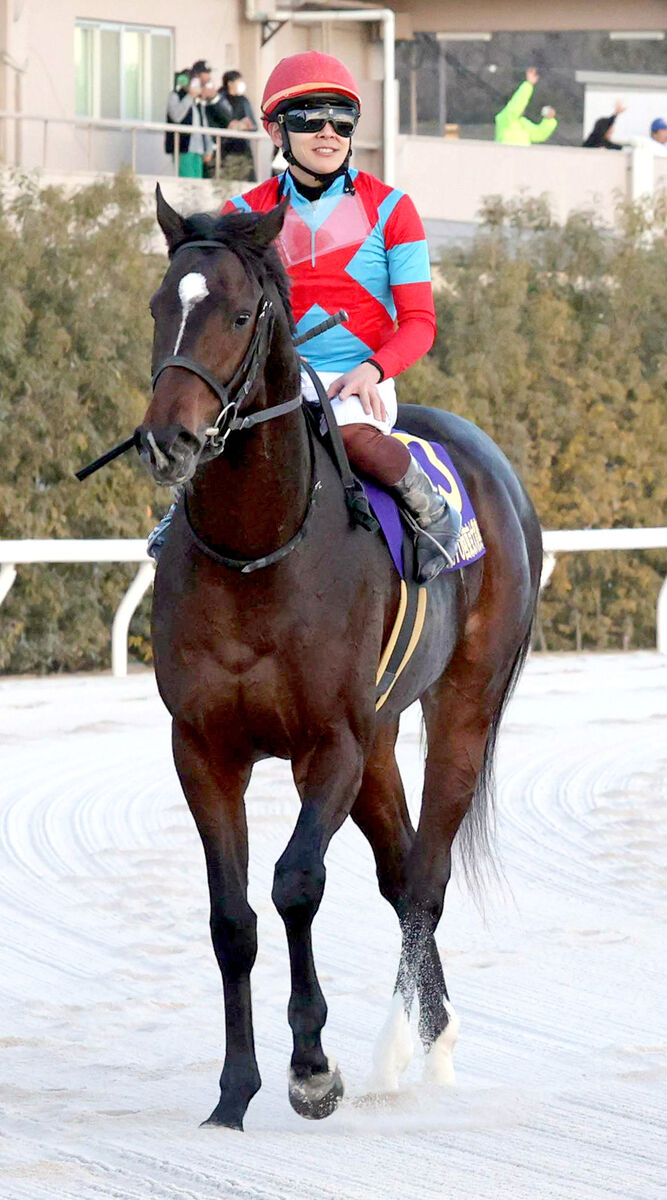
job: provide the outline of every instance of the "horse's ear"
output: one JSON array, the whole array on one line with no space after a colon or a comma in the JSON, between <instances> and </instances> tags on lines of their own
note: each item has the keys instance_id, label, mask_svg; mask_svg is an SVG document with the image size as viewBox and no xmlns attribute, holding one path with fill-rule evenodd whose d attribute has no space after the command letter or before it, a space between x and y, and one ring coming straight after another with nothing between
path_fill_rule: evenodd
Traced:
<instances>
[{"instance_id":1,"label":"horse's ear","mask_svg":"<svg viewBox=\"0 0 667 1200\"><path fill-rule=\"evenodd\" d=\"M171 254L184 239L186 235L185 230L184 219L166 202L158 182L156 190L157 220L165 236L170 254Z\"/></svg>"},{"instance_id":2,"label":"horse's ear","mask_svg":"<svg viewBox=\"0 0 667 1200\"><path fill-rule=\"evenodd\" d=\"M261 215L254 228L252 238L255 245L262 248L266 248L277 238L281 231L289 204L289 198L287 198L266 213Z\"/></svg>"}]
</instances>

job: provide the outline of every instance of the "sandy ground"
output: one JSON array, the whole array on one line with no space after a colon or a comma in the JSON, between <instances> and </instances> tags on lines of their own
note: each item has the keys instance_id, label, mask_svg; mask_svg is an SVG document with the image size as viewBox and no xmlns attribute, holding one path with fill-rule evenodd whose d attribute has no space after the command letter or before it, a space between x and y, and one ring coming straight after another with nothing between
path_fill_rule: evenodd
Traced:
<instances>
[{"instance_id":1,"label":"sandy ground","mask_svg":"<svg viewBox=\"0 0 667 1200\"><path fill-rule=\"evenodd\" d=\"M296 798L285 764L267 763L255 772L249 799L252 903L259 915L260 952L253 977L256 1039L264 1086L248 1112L245 1134L197 1126L215 1104L224 1033L219 979L209 942L203 856L171 764L168 722L148 673L120 681L101 677L0 682L0 1049L0 1195L11 1200L145 1200L446 1198L450 1200L651 1200L664 1193L667 1165L664 1122L667 1043L659 938L666 888L667 660L651 655L539 657L529 662L501 739L498 848L508 882L487 892L483 916L464 887L453 882L439 933L452 998L462 1019L456 1090L423 1088L418 1052L395 1105L359 1107L368 1079L373 1041L385 1018L397 961L398 935L393 915L377 892L369 849L348 821L329 852L327 893L315 927L316 958L330 1011L324 1046L339 1062L347 1084L347 1100L328 1122L305 1123L290 1110L285 1092L290 1040L286 1017L288 982L283 928L269 900L272 870L296 817ZM408 793L418 803L421 771L417 713L404 721L399 754Z\"/></svg>"}]
</instances>

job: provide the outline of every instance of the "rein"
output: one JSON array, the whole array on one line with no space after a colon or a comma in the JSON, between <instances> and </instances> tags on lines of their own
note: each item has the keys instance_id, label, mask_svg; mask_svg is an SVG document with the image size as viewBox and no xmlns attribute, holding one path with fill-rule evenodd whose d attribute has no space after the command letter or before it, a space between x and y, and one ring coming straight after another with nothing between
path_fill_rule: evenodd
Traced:
<instances>
[{"instance_id":1,"label":"rein","mask_svg":"<svg viewBox=\"0 0 667 1200\"><path fill-rule=\"evenodd\" d=\"M282 403L242 417L238 416L240 407L251 391L269 344L275 319L271 299L263 292L252 337L242 362L226 385L200 363L183 355L171 356L161 362L150 380L153 392L161 373L172 365L188 370L203 380L220 400L221 410L213 426L204 431L214 458L223 453L227 439L232 432L245 431L263 422L281 417L301 407L302 395ZM323 485L315 477L315 453L310 425L306 422L308 432L311 464L310 491L309 500L303 520L295 535L286 543L273 552L255 559L238 559L222 554L206 543L194 529L188 512L186 492L183 499L183 511L190 534L196 546L208 557L227 568L246 574L276 564L289 555L304 538L314 510L317 494ZM184 242L173 254L184 248L196 247L224 249L220 242L208 239Z\"/></svg>"},{"instance_id":2,"label":"rein","mask_svg":"<svg viewBox=\"0 0 667 1200\"><path fill-rule=\"evenodd\" d=\"M213 425L204 431L214 458L222 453L230 433L249 429L258 424L284 415L302 406L301 394L288 401L239 418L237 413L252 389L270 341L275 319L271 299L263 292L257 314L252 337L243 359L229 382L225 384L203 365L185 355L170 356L161 362L152 376L151 387L154 392L159 378L166 368L174 366L187 370L196 375L208 385L220 401L221 410ZM174 256L182 249L197 247L227 249L220 242L212 239L201 239L184 242L174 252Z\"/></svg>"},{"instance_id":3,"label":"rein","mask_svg":"<svg viewBox=\"0 0 667 1200\"><path fill-rule=\"evenodd\" d=\"M309 421L307 421L311 464L310 487L309 501L300 527L290 540L273 552L255 559L238 559L223 555L207 544L196 532L191 521L187 504L187 492L183 497L183 511L190 534L196 546L208 557L227 568L246 574L276 564L289 555L304 538L314 511L317 495L322 487L322 482L315 477L315 451L312 432Z\"/></svg>"},{"instance_id":4,"label":"rein","mask_svg":"<svg viewBox=\"0 0 667 1200\"><path fill-rule=\"evenodd\" d=\"M205 382L220 401L221 409L213 425L205 431L212 459L222 454L230 433L246 431L263 422L281 417L302 407L302 394L282 403L239 417L239 410L251 391L268 348L275 320L271 298L262 292L252 337L242 361L230 380L226 384L205 366L185 355L171 355L159 364L151 379L151 387L154 392L159 378L168 367L174 366L190 371ZM323 485L315 476L315 450L310 422L306 420L311 461L310 495L302 523L294 536L275 551L254 560L238 559L223 555L205 543L192 526L187 507L187 496L183 500L184 517L195 545L210 558L224 566L246 574L277 563L287 556L304 538L314 510L317 494ZM134 435L76 473L80 481L138 444L136 430ZM295 347L327 331L334 326L349 319L343 309L294 339ZM173 252L192 247L227 249L221 242L211 239L198 239L184 242Z\"/></svg>"}]
</instances>

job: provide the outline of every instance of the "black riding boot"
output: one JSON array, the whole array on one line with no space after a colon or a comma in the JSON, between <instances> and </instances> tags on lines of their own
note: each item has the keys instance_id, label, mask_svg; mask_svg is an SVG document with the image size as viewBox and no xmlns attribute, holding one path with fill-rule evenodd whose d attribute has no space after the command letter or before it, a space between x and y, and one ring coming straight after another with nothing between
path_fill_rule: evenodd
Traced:
<instances>
[{"instance_id":1,"label":"black riding boot","mask_svg":"<svg viewBox=\"0 0 667 1200\"><path fill-rule=\"evenodd\" d=\"M418 582L426 583L435 578L446 567L454 564L462 523L461 514L450 505L435 487L415 458L411 456L410 466L403 477L391 488L401 505L415 534L416 574Z\"/></svg>"}]
</instances>

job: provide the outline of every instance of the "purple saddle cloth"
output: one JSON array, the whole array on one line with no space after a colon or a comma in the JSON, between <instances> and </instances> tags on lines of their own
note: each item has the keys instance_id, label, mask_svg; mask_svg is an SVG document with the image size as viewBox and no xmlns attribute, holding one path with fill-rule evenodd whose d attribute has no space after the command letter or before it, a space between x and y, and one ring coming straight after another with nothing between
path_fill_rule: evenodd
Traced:
<instances>
[{"instance_id":1,"label":"purple saddle cloth","mask_svg":"<svg viewBox=\"0 0 667 1200\"><path fill-rule=\"evenodd\" d=\"M435 486L439 488L452 506L461 512L463 525L455 564L444 571L456 571L476 561L485 554L486 550L470 499L448 451L441 444L428 442L411 434L394 429L392 435L402 441L426 472ZM364 481L364 488L374 514L379 523L394 563L401 578L405 578L403 555L403 540L405 527L401 519L397 503L388 492L370 481Z\"/></svg>"}]
</instances>

